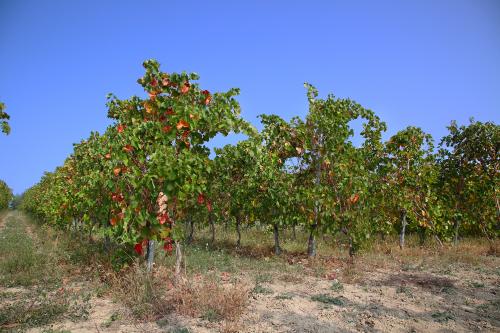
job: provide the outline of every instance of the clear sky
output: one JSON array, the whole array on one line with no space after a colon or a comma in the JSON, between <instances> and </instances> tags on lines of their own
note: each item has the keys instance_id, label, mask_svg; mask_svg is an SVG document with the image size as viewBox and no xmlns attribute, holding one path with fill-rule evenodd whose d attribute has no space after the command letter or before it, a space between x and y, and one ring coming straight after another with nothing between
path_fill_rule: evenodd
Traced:
<instances>
[{"instance_id":1,"label":"clear sky","mask_svg":"<svg viewBox=\"0 0 500 333\"><path fill-rule=\"evenodd\" d=\"M234 1L134 1L0 0L0 101L4 102L11 117L12 135L0 137L0 175L18 194L37 182L44 172L54 170L72 151L72 144L86 138L92 130L103 131L110 122L106 117L105 96L110 91L123 99L142 92L136 81L143 73L142 62L149 58L157 58L165 71L193 71L201 74L201 84L209 90L225 90L231 87L241 87L242 116L258 126L257 114L275 113L287 119L307 114L307 105L303 83L307 81L317 86L322 97L331 92L340 97L350 97L376 112L388 125L387 137L408 125L420 126L438 141L446 132L446 127L452 119L465 124L472 115L478 120L500 122L500 0L332 1ZM233 142L235 138L219 138L216 145Z\"/></svg>"}]
</instances>

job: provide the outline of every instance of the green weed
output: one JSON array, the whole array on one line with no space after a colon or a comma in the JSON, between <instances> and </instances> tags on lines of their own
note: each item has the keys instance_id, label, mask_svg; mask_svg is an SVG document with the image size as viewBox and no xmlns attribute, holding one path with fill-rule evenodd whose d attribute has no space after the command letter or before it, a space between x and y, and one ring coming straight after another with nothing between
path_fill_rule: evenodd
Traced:
<instances>
[{"instance_id":1,"label":"green weed","mask_svg":"<svg viewBox=\"0 0 500 333\"><path fill-rule=\"evenodd\" d=\"M255 294L271 294L274 292L270 289L262 286L263 285L257 284L256 285L252 290L252 293Z\"/></svg>"},{"instance_id":2,"label":"green weed","mask_svg":"<svg viewBox=\"0 0 500 333\"><path fill-rule=\"evenodd\" d=\"M455 319L454 315L449 312L445 311L443 312L436 312L431 315L431 316L433 319L435 321L439 323L448 322L449 320L453 320Z\"/></svg>"},{"instance_id":3,"label":"green weed","mask_svg":"<svg viewBox=\"0 0 500 333\"><path fill-rule=\"evenodd\" d=\"M337 281L337 280L333 282L332 285L330 289L337 292L342 291L344 287L343 287L342 283L338 282L340 281Z\"/></svg>"},{"instance_id":4,"label":"green weed","mask_svg":"<svg viewBox=\"0 0 500 333\"><path fill-rule=\"evenodd\" d=\"M345 305L345 301L341 298L337 297L333 297L329 295L325 294L319 294L311 297L311 300L325 304L332 304L338 306L343 306Z\"/></svg>"},{"instance_id":5,"label":"green weed","mask_svg":"<svg viewBox=\"0 0 500 333\"><path fill-rule=\"evenodd\" d=\"M295 294L291 293L285 292L287 293L283 293L276 296L275 298L281 300L289 300L293 298Z\"/></svg>"}]
</instances>

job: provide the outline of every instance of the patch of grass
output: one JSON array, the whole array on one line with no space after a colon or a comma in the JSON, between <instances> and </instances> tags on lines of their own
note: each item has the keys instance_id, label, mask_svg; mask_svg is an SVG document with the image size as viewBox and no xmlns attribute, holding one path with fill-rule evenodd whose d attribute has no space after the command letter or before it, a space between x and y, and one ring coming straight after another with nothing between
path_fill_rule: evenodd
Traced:
<instances>
[{"instance_id":1,"label":"patch of grass","mask_svg":"<svg viewBox=\"0 0 500 333\"><path fill-rule=\"evenodd\" d=\"M485 286L485 284L481 282L475 281L471 281L469 285L474 288L484 288Z\"/></svg>"},{"instance_id":2,"label":"patch of grass","mask_svg":"<svg viewBox=\"0 0 500 333\"><path fill-rule=\"evenodd\" d=\"M414 268L413 267L412 265L408 263L404 263L401 268L401 270L407 272L405 271L410 271Z\"/></svg>"},{"instance_id":3,"label":"patch of grass","mask_svg":"<svg viewBox=\"0 0 500 333\"><path fill-rule=\"evenodd\" d=\"M456 294L457 291L455 287L451 286L445 286L439 290L443 293L445 293L451 295Z\"/></svg>"},{"instance_id":4,"label":"patch of grass","mask_svg":"<svg viewBox=\"0 0 500 333\"><path fill-rule=\"evenodd\" d=\"M208 308L203 314L201 317L201 318L210 322L216 322L221 320L222 319L220 315L216 310L212 308Z\"/></svg>"},{"instance_id":5,"label":"patch of grass","mask_svg":"<svg viewBox=\"0 0 500 333\"><path fill-rule=\"evenodd\" d=\"M264 287L260 284L256 284L254 288L252 289L252 293L255 294L271 294L274 292L269 288Z\"/></svg>"},{"instance_id":6,"label":"patch of grass","mask_svg":"<svg viewBox=\"0 0 500 333\"><path fill-rule=\"evenodd\" d=\"M455 320L455 318L453 314L447 311L441 312L437 311L439 312L432 313L431 316L435 322L441 323L446 322L447 322L450 320Z\"/></svg>"},{"instance_id":7,"label":"patch of grass","mask_svg":"<svg viewBox=\"0 0 500 333\"><path fill-rule=\"evenodd\" d=\"M90 306L89 299L78 295L63 292L61 293L52 293L48 294L39 290L36 294L32 294L16 302L0 307L0 327L15 327L21 329L44 326L63 319L69 319L73 321L86 320L88 317Z\"/></svg>"},{"instance_id":8,"label":"patch of grass","mask_svg":"<svg viewBox=\"0 0 500 333\"><path fill-rule=\"evenodd\" d=\"M336 292L342 291L344 288L341 282L337 280L335 280L332 284L330 288L332 290Z\"/></svg>"},{"instance_id":9,"label":"patch of grass","mask_svg":"<svg viewBox=\"0 0 500 333\"><path fill-rule=\"evenodd\" d=\"M276 299L283 300L289 300L293 298L294 296L294 294L289 292L285 292L285 293L280 294L275 297Z\"/></svg>"},{"instance_id":10,"label":"patch of grass","mask_svg":"<svg viewBox=\"0 0 500 333\"><path fill-rule=\"evenodd\" d=\"M449 265L444 268L438 271L438 273L445 275L452 275L454 274L453 269L454 268Z\"/></svg>"},{"instance_id":11,"label":"patch of grass","mask_svg":"<svg viewBox=\"0 0 500 333\"><path fill-rule=\"evenodd\" d=\"M115 312L105 321L100 325L105 328L109 328L114 322L120 318L119 314Z\"/></svg>"},{"instance_id":12,"label":"patch of grass","mask_svg":"<svg viewBox=\"0 0 500 333\"><path fill-rule=\"evenodd\" d=\"M299 268L287 264L282 258L272 257L252 257L251 254L241 253L229 245L219 243L215 246L206 247L201 241L195 242L190 245L183 247L186 264L186 272L188 276L211 273L215 271L233 273L244 271L249 272L257 278L261 275L264 279L272 272L278 271L283 272L295 271ZM171 255L165 255L161 258L157 259L157 263L162 264L168 267L173 267L175 263L175 256ZM164 253L162 250L157 252Z\"/></svg>"},{"instance_id":13,"label":"patch of grass","mask_svg":"<svg viewBox=\"0 0 500 333\"><path fill-rule=\"evenodd\" d=\"M402 294L401 293L406 295L407 296L411 297L413 296L413 292L411 288L406 286L400 286L396 289L396 293Z\"/></svg>"},{"instance_id":14,"label":"patch of grass","mask_svg":"<svg viewBox=\"0 0 500 333\"><path fill-rule=\"evenodd\" d=\"M82 320L87 320L90 314L90 310L91 306L90 301L92 293L81 293L81 292L77 294L69 293L66 294L69 304L69 308L65 316L67 318L75 322Z\"/></svg>"},{"instance_id":15,"label":"patch of grass","mask_svg":"<svg viewBox=\"0 0 500 333\"><path fill-rule=\"evenodd\" d=\"M325 304L332 304L338 306L343 306L345 305L345 301L341 298L339 297L335 297L325 294L320 294L316 295L311 296L311 300Z\"/></svg>"},{"instance_id":16,"label":"patch of grass","mask_svg":"<svg viewBox=\"0 0 500 333\"><path fill-rule=\"evenodd\" d=\"M477 305L476 308L479 311L484 312L488 310L489 306L489 304L487 303L482 303L484 304Z\"/></svg>"},{"instance_id":17,"label":"patch of grass","mask_svg":"<svg viewBox=\"0 0 500 333\"><path fill-rule=\"evenodd\" d=\"M189 329L188 329L184 327L182 328L176 328L170 331L169 333L190 333Z\"/></svg>"},{"instance_id":18,"label":"patch of grass","mask_svg":"<svg viewBox=\"0 0 500 333\"><path fill-rule=\"evenodd\" d=\"M65 259L59 256L59 249L46 232L47 230L28 223L25 217L18 212L12 212L9 216L4 227L0 232L0 269L1 273L0 285L9 286L23 286L24 288L20 291L6 293L5 298L8 302L0 303L0 327L14 328L18 330L42 326L64 319L75 321L83 320L88 318L90 307L90 293L76 292L61 288L63 270L68 268L59 263Z\"/></svg>"},{"instance_id":19,"label":"patch of grass","mask_svg":"<svg viewBox=\"0 0 500 333\"><path fill-rule=\"evenodd\" d=\"M499 313L500 305L500 299L496 299L491 301L483 303L477 306L476 307L477 311L483 316L487 318L491 318L496 320L500 320L500 311Z\"/></svg>"},{"instance_id":20,"label":"patch of grass","mask_svg":"<svg viewBox=\"0 0 500 333\"><path fill-rule=\"evenodd\" d=\"M35 305L26 301L24 302L17 302L13 304L10 304L0 310L0 327L15 327L20 328L41 326L49 324L57 320L66 312L68 308L67 304L62 303L42 303L35 306Z\"/></svg>"},{"instance_id":21,"label":"patch of grass","mask_svg":"<svg viewBox=\"0 0 500 333\"><path fill-rule=\"evenodd\" d=\"M96 287L94 291L95 291L95 295L97 298L101 298L105 296L109 291L110 290L110 286L107 284L101 284L97 286Z\"/></svg>"},{"instance_id":22,"label":"patch of grass","mask_svg":"<svg viewBox=\"0 0 500 333\"><path fill-rule=\"evenodd\" d=\"M0 277L0 284L7 287L20 286L30 286L40 282L45 283L52 282L56 277L57 269L53 268L50 262L51 257L49 253L45 253L35 244L33 240L26 232L25 225L20 219L10 216L7 220L5 226L1 232L0 237L0 270L2 274Z\"/></svg>"},{"instance_id":23,"label":"patch of grass","mask_svg":"<svg viewBox=\"0 0 500 333\"><path fill-rule=\"evenodd\" d=\"M162 332L171 333L189 333L190 331L189 329L185 327L176 320L172 320L172 318L170 317L165 317L156 321L157 325L162 328Z\"/></svg>"},{"instance_id":24,"label":"patch of grass","mask_svg":"<svg viewBox=\"0 0 500 333\"><path fill-rule=\"evenodd\" d=\"M267 273L261 273L256 276L255 281L256 284L267 283L271 283L273 280L273 278L271 274Z\"/></svg>"},{"instance_id":25,"label":"patch of grass","mask_svg":"<svg viewBox=\"0 0 500 333\"><path fill-rule=\"evenodd\" d=\"M0 292L0 301L14 298L15 296L16 298L16 293L10 292Z\"/></svg>"}]
</instances>

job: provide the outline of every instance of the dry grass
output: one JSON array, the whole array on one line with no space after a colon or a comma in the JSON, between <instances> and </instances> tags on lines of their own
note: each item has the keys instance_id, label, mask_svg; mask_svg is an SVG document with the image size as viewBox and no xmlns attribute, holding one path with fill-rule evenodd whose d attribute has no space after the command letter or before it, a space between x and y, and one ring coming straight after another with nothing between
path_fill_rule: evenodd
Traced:
<instances>
[{"instance_id":1,"label":"dry grass","mask_svg":"<svg viewBox=\"0 0 500 333\"><path fill-rule=\"evenodd\" d=\"M249 288L241 283L226 284L224 285L214 279L202 279L198 281L184 281L179 284L171 295L173 303L177 312L181 314L196 317L201 317L210 321L214 321L225 320L229 322L233 322L237 320L247 306L249 297Z\"/></svg>"},{"instance_id":2,"label":"dry grass","mask_svg":"<svg viewBox=\"0 0 500 333\"><path fill-rule=\"evenodd\" d=\"M447 242L441 247L435 240L429 239L422 247L418 241L418 237L414 236L408 236L406 247L401 250L398 246L397 238L395 237L389 237L384 241L379 240L372 243L371 247L358 256L357 261L361 262L368 268L374 269L381 268L394 269L398 267L418 267L424 264L428 266L442 266L458 264L462 264L475 267L480 266L490 266L494 264L494 257L499 255L500 251L500 240L495 240L490 242L482 238L469 238L461 240L456 246Z\"/></svg>"},{"instance_id":3,"label":"dry grass","mask_svg":"<svg viewBox=\"0 0 500 333\"><path fill-rule=\"evenodd\" d=\"M108 280L109 289L109 293L129 309L134 317L139 320L155 320L169 313L173 308L172 304L168 300L166 292L168 288L171 278L166 270L162 268L158 269L152 274L148 274L143 266L135 264L117 273L111 270L107 272L106 276Z\"/></svg>"},{"instance_id":4,"label":"dry grass","mask_svg":"<svg viewBox=\"0 0 500 333\"><path fill-rule=\"evenodd\" d=\"M358 262L351 262L353 263L348 263L341 272L341 280L343 283L352 284L359 283L364 280L364 277L366 273L368 273L366 269L362 263Z\"/></svg>"},{"instance_id":5,"label":"dry grass","mask_svg":"<svg viewBox=\"0 0 500 333\"><path fill-rule=\"evenodd\" d=\"M248 304L249 290L244 284L240 283L225 284L207 275L201 275L188 279L184 278L176 282L172 272L163 266L155 267L153 274L148 274L141 265L133 265L128 269L114 274L110 282L111 287L110 292L114 296L131 311L133 316L139 320L156 320L173 312L183 315L213 321L224 321L230 328L236 322Z\"/></svg>"}]
</instances>

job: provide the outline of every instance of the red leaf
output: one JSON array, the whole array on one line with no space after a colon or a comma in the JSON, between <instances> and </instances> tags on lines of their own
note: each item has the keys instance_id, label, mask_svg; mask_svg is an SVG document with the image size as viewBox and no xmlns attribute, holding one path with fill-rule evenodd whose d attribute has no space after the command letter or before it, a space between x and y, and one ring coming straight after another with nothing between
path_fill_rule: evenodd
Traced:
<instances>
[{"instance_id":1,"label":"red leaf","mask_svg":"<svg viewBox=\"0 0 500 333\"><path fill-rule=\"evenodd\" d=\"M205 97L204 104L207 105L209 104L212 98L210 95L210 94L208 90L204 90L203 89L202 94L206 96Z\"/></svg>"},{"instance_id":2,"label":"red leaf","mask_svg":"<svg viewBox=\"0 0 500 333\"><path fill-rule=\"evenodd\" d=\"M124 146L123 150L126 152L130 152L134 149L133 148L130 144L126 144L128 145Z\"/></svg>"},{"instance_id":3,"label":"red leaf","mask_svg":"<svg viewBox=\"0 0 500 333\"><path fill-rule=\"evenodd\" d=\"M200 203L200 205L204 203L205 201L205 199L202 193L201 192L198 196L197 201L199 205Z\"/></svg>"},{"instance_id":4,"label":"red leaf","mask_svg":"<svg viewBox=\"0 0 500 333\"><path fill-rule=\"evenodd\" d=\"M118 133L122 133L124 131L125 127L125 125L119 124L117 127L117 129Z\"/></svg>"},{"instance_id":5,"label":"red leaf","mask_svg":"<svg viewBox=\"0 0 500 333\"><path fill-rule=\"evenodd\" d=\"M144 103L144 108L146 109L146 113L150 114L151 113L153 112L153 109L151 104L147 102Z\"/></svg>"},{"instance_id":6,"label":"red leaf","mask_svg":"<svg viewBox=\"0 0 500 333\"><path fill-rule=\"evenodd\" d=\"M168 212L164 212L166 213L163 213L157 216L157 218L160 224L162 224L162 225L167 222L169 223L171 222L170 218L168 214Z\"/></svg>"},{"instance_id":7,"label":"red leaf","mask_svg":"<svg viewBox=\"0 0 500 333\"><path fill-rule=\"evenodd\" d=\"M158 84L157 80L154 78L153 78L150 83L151 86L156 87Z\"/></svg>"},{"instance_id":8,"label":"red leaf","mask_svg":"<svg viewBox=\"0 0 500 333\"><path fill-rule=\"evenodd\" d=\"M152 92L148 92L148 95L153 102L156 98L156 95L159 93L156 91L150 91Z\"/></svg>"},{"instance_id":9,"label":"red leaf","mask_svg":"<svg viewBox=\"0 0 500 333\"><path fill-rule=\"evenodd\" d=\"M164 246L164 250L168 252L172 252L173 251L173 247L171 242L165 242Z\"/></svg>"},{"instance_id":10,"label":"red leaf","mask_svg":"<svg viewBox=\"0 0 500 333\"><path fill-rule=\"evenodd\" d=\"M172 128L173 127L166 125L168 126L164 126L162 129L163 132L168 133Z\"/></svg>"},{"instance_id":11,"label":"red leaf","mask_svg":"<svg viewBox=\"0 0 500 333\"><path fill-rule=\"evenodd\" d=\"M210 201L208 200L207 199L206 204L207 209L210 213L212 210L212 205Z\"/></svg>"},{"instance_id":12,"label":"red leaf","mask_svg":"<svg viewBox=\"0 0 500 333\"><path fill-rule=\"evenodd\" d=\"M350 201L353 205L354 204L359 200L359 194L355 193L357 194L353 194L355 195L351 196Z\"/></svg>"},{"instance_id":13,"label":"red leaf","mask_svg":"<svg viewBox=\"0 0 500 333\"><path fill-rule=\"evenodd\" d=\"M139 255L142 255L143 253L143 247L141 243L136 243L138 244L135 244L134 248L135 252Z\"/></svg>"},{"instance_id":14,"label":"red leaf","mask_svg":"<svg viewBox=\"0 0 500 333\"><path fill-rule=\"evenodd\" d=\"M121 170L121 168L117 167L119 168L114 168L113 171L114 175L117 176L120 174Z\"/></svg>"},{"instance_id":15,"label":"red leaf","mask_svg":"<svg viewBox=\"0 0 500 333\"><path fill-rule=\"evenodd\" d=\"M105 155L106 160L107 159L111 159L111 154L109 153Z\"/></svg>"},{"instance_id":16,"label":"red leaf","mask_svg":"<svg viewBox=\"0 0 500 333\"><path fill-rule=\"evenodd\" d=\"M181 93L184 94L185 94L189 91L190 85L189 83L184 83L184 84L181 89Z\"/></svg>"},{"instance_id":17,"label":"red leaf","mask_svg":"<svg viewBox=\"0 0 500 333\"><path fill-rule=\"evenodd\" d=\"M183 128L183 127L188 128L189 128L189 122L188 124L185 120L181 120L177 123L176 128L179 130Z\"/></svg>"},{"instance_id":18,"label":"red leaf","mask_svg":"<svg viewBox=\"0 0 500 333\"><path fill-rule=\"evenodd\" d=\"M112 196L112 200L116 202L122 202L124 199L123 195L120 193L113 193Z\"/></svg>"},{"instance_id":19,"label":"red leaf","mask_svg":"<svg viewBox=\"0 0 500 333\"><path fill-rule=\"evenodd\" d=\"M115 226L118 220L116 217L112 217L110 220L110 224L113 226Z\"/></svg>"}]
</instances>

